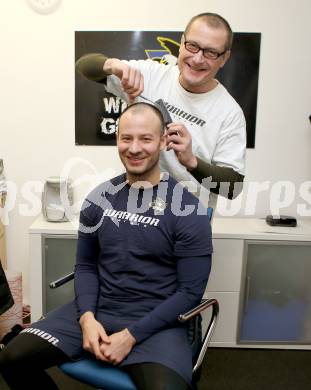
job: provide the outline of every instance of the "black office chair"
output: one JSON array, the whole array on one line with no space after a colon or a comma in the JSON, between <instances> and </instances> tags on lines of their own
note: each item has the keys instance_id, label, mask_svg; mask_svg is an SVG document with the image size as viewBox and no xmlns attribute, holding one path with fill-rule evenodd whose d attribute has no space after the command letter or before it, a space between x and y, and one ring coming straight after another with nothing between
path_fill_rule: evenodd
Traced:
<instances>
[{"instance_id":1,"label":"black office chair","mask_svg":"<svg viewBox=\"0 0 311 390\"><path fill-rule=\"evenodd\" d=\"M200 369L217 321L219 310L219 305L217 299L203 299L201 303L186 313L182 313L178 316L178 320L183 323L188 322L188 338L192 348L193 368L193 385L197 382L200 376ZM103 390L137 390L135 385L129 375L121 369L113 365L90 358L84 358L78 361L68 362L60 365L60 369L65 373L75 379L84 383ZM212 308L211 316L203 338L202 337L202 326L201 322L202 318L200 313L209 308ZM73 272L53 282L48 285L53 289L61 286L74 278ZM212 219L212 208L207 209L209 218Z\"/></svg>"},{"instance_id":2,"label":"black office chair","mask_svg":"<svg viewBox=\"0 0 311 390\"><path fill-rule=\"evenodd\" d=\"M178 320L183 323L189 321L188 332L189 341L192 347L193 363L193 382L196 383L200 376L200 368L214 330L216 325L219 311L219 305L217 299L203 299L201 303L188 312L178 316ZM103 390L136 390L136 387L128 374L119 368L97 360L89 358L84 358L78 361L64 363L59 367L63 372L75 379L87 384ZM201 312L212 307L211 317L203 338L202 339ZM57 288L74 278L74 272L67 275L50 284L50 288Z\"/></svg>"}]
</instances>

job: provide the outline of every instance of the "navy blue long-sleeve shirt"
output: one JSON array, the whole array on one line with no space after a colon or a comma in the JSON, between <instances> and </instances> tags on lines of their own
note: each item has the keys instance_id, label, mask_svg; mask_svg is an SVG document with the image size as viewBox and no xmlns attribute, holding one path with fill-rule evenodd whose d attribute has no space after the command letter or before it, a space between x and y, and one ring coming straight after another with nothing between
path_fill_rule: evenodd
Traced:
<instances>
[{"instance_id":1,"label":"navy blue long-sleeve shirt","mask_svg":"<svg viewBox=\"0 0 311 390\"><path fill-rule=\"evenodd\" d=\"M210 273L212 247L210 222L206 212L195 197L172 178L165 176L157 186L142 190L130 187L125 181L125 176L121 175L99 186L87 197L81 212L75 274L75 286L76 300L80 315L87 311L91 311L95 314L101 312L131 320L129 330L138 342L165 328L176 326L178 315L190 309L200 302Z\"/></svg>"}]
</instances>

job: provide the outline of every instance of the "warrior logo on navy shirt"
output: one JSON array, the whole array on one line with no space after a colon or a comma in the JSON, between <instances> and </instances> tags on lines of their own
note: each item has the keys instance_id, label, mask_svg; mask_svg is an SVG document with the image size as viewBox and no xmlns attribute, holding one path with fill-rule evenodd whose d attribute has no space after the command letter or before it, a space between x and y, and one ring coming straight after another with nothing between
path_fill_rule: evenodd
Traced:
<instances>
[{"instance_id":1,"label":"warrior logo on navy shirt","mask_svg":"<svg viewBox=\"0 0 311 390\"><path fill-rule=\"evenodd\" d=\"M152 226L156 226L159 224L160 220L156 218L151 217L125 211L115 210L111 208L107 208L104 212L103 216L107 216L109 217L113 220L124 221L128 221L133 225L138 225L140 224Z\"/></svg>"}]
</instances>

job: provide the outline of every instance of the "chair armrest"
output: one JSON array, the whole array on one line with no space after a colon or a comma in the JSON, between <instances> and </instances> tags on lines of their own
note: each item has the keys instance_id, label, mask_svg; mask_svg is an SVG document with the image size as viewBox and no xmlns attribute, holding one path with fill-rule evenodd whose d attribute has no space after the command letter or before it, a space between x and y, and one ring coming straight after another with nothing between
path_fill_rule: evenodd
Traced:
<instances>
[{"instance_id":1,"label":"chair armrest","mask_svg":"<svg viewBox=\"0 0 311 390\"><path fill-rule=\"evenodd\" d=\"M217 300L213 298L209 299L203 299L201 303L197 306L191 310L186 313L182 314L178 317L179 321L183 323L193 318L199 314L203 311L211 307L212 307L212 314L206 331L204 335L200 352L196 361L193 369L193 373L195 373L201 365L207 349L209 343L214 331L217 321L219 310L219 304Z\"/></svg>"},{"instance_id":2,"label":"chair armrest","mask_svg":"<svg viewBox=\"0 0 311 390\"><path fill-rule=\"evenodd\" d=\"M71 280L74 279L74 272L72 272L58 279L57 280L50 283L49 286L52 289L58 288L59 287Z\"/></svg>"},{"instance_id":3,"label":"chair armrest","mask_svg":"<svg viewBox=\"0 0 311 390\"><path fill-rule=\"evenodd\" d=\"M203 299L200 304L189 311L183 314L180 314L178 318L180 322L184 323L185 322L193 318L197 315L211 306L213 306L213 310L217 310L216 316L218 314L219 310L219 305L217 300L213 298L211 299Z\"/></svg>"}]
</instances>

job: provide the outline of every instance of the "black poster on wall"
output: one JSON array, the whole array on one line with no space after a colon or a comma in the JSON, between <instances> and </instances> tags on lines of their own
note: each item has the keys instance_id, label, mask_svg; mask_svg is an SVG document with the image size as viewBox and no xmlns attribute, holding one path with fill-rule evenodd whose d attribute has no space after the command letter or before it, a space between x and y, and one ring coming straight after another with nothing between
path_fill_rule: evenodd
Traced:
<instances>
[{"instance_id":1,"label":"black poster on wall","mask_svg":"<svg viewBox=\"0 0 311 390\"><path fill-rule=\"evenodd\" d=\"M123 59L150 59L167 63L176 63L182 32L128 31L77 31L75 35L75 60L88 53L103 53L108 56ZM119 115L126 106L125 102L105 91L104 85L89 81L76 71L75 78L75 145L115 145L115 132ZM247 148L255 148L255 133L259 66L260 46L260 33L235 33L231 57L223 69L218 73L217 78L228 90L241 106L246 117L247 129Z\"/></svg>"}]
</instances>

